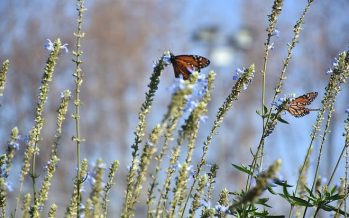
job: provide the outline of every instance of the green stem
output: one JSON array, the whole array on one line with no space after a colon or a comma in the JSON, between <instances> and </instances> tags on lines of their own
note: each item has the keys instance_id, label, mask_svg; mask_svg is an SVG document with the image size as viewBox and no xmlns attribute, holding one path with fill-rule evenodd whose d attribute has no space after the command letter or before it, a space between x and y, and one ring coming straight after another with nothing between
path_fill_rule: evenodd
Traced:
<instances>
[{"instance_id":1,"label":"green stem","mask_svg":"<svg viewBox=\"0 0 349 218\"><path fill-rule=\"evenodd\" d=\"M81 139L80 126L80 107L81 103L80 96L80 90L83 80L81 65L82 63L81 57L82 53L81 46L81 41L84 36L84 34L82 31L83 14L86 9L84 7L84 0L78 0L77 9L78 13L77 23L78 22L77 28L77 32L73 34L76 36L76 49L73 54L75 55L75 60L73 60L76 64L75 72L73 75L75 78L75 100L74 98L75 112L74 116L75 122L75 127L76 135L73 140L76 142L77 174L77 182L76 180L77 188L77 194L76 198L77 205L76 212L78 218L80 215L81 191L81 186L82 180L80 176L81 174L81 143L84 139Z\"/></svg>"}]
</instances>

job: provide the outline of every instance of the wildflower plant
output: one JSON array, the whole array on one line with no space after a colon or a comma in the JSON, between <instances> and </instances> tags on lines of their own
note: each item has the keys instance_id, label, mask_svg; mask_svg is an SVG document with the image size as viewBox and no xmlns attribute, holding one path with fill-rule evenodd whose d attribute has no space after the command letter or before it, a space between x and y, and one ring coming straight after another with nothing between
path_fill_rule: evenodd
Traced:
<instances>
[{"instance_id":1,"label":"wildflower plant","mask_svg":"<svg viewBox=\"0 0 349 218\"><path fill-rule=\"evenodd\" d=\"M290 105L297 99L295 94L285 94L284 86L287 81L286 73L301 33L306 16L314 1L308 0L293 29L293 37L288 45L286 57L282 60L280 75L270 99L272 104L267 103L266 82L269 78L268 66L270 53L278 48L273 44L279 38L278 20L283 10L283 0L274 0L266 29L266 38L261 69L256 69L254 64L236 69L230 82L231 90L219 107L212 124L208 123L209 107L217 75L213 70L207 74L196 71L208 66L209 60L200 56L181 55L176 57L166 50L154 63L147 90L138 115L133 141L130 145L130 162L126 176L118 176L119 160L114 160L109 167L101 157L93 165L85 158L81 158L84 142L81 124L83 116L81 108L83 102L81 98L82 85L85 78L83 57L82 40L85 35L83 31L83 16L86 11L83 0L77 0L77 29L74 34L76 41L72 52L75 69L73 73L74 87L72 92L67 89L62 92L56 115L56 126L46 163L41 167L38 159L43 142L42 135L47 120L44 113L57 65L62 57L69 54L68 43L62 43L60 39L52 40L48 39L44 45L48 56L42 77L36 104L32 127L27 141L23 138L21 128L13 127L4 146L4 151L0 156L0 217L59 217L65 212L64 217L133 217L139 215L139 206L147 211L140 216L155 217L271 217L272 202L268 199L271 195L289 206L288 217L306 217L311 211L314 218L321 212L333 213L335 217L348 216L347 208L349 156L349 110L345 110L347 117L344 123L344 142L336 163L330 175L319 174L323 161L324 148L331 130L336 103L339 94L349 77L349 51L344 51L339 54L326 74L328 78L319 109L307 109L306 114L311 110L316 111L317 117L310 135L310 141L302 164L299 168L297 181L294 185L279 175L282 160L277 159L265 168L264 151L269 136L274 133L278 123L290 123L283 118L285 110L290 112ZM214 138L220 137L217 133L226 118L227 113L238 103L241 95L251 90L256 70L261 73L261 106L257 112L261 118L261 135L254 148L250 148L253 163L246 165L233 163L231 168L245 175L247 179L240 190L218 189L217 184L220 179L220 165L208 160ZM65 206L52 194L58 166L65 158L61 151L67 147L61 144L61 139L67 135L64 130L71 99L74 107L73 118L75 130L72 139L76 147L76 166L71 183L71 197ZM183 63L188 64L185 72L177 71L174 81L168 90L170 95L167 109L162 118L155 126L149 127L148 120L164 69L171 64ZM19 152L23 152L18 189L9 181ZM0 96L3 96L10 62L5 59L0 70ZM122 197L112 195L115 182L125 183ZM206 137L201 140L200 133L203 121L210 127ZM206 61L196 69L183 58L193 57L193 61ZM340 185L334 181L344 159L344 175L340 175ZM121 207L118 216L109 212L111 208ZM16 195L16 202L10 202L10 195ZM311 172L312 160L315 160L315 169ZM312 92L313 96L310 102L317 96L317 92ZM43 173L37 173L40 168L44 168ZM225 181L235 185L236 181Z\"/></svg>"}]
</instances>

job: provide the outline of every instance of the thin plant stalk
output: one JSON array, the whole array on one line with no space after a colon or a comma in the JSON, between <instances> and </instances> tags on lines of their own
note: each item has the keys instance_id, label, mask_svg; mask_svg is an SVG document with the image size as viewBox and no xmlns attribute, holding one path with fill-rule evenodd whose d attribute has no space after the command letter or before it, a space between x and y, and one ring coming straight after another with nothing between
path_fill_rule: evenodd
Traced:
<instances>
[{"instance_id":1,"label":"thin plant stalk","mask_svg":"<svg viewBox=\"0 0 349 218\"><path fill-rule=\"evenodd\" d=\"M73 53L75 57L74 61L76 65L75 71L73 75L75 78L74 102L75 107L75 111L73 115L73 119L75 119L75 127L76 135L72 138L76 143L76 148L77 180L77 191L76 200L78 205L76 213L79 218L80 212L80 205L81 179L80 177L81 173L81 156L80 158L81 152L81 143L85 140L81 138L80 127L80 108L81 104L80 95L80 91L83 80L83 76L81 67L82 63L81 57L83 53L81 49L81 41L84 36L84 32L82 31L83 13L87 10L84 6L84 0L78 0L77 3L78 18L77 19L78 24L77 27L77 32L74 34L76 38L76 49Z\"/></svg>"}]
</instances>

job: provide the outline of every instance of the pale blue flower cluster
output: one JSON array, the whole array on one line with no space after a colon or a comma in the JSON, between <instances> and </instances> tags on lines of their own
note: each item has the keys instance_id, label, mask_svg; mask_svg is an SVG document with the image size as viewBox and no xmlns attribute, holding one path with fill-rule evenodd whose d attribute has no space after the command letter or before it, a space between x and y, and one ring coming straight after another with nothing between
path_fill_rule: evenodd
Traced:
<instances>
[{"instance_id":1,"label":"pale blue flower cluster","mask_svg":"<svg viewBox=\"0 0 349 218\"><path fill-rule=\"evenodd\" d=\"M189 113L193 111L198 105L206 93L207 92L208 82L205 74L199 74L196 83L193 85L192 90L192 94L189 96L187 96L187 104L184 110L185 113Z\"/></svg>"},{"instance_id":2,"label":"pale blue flower cluster","mask_svg":"<svg viewBox=\"0 0 349 218\"><path fill-rule=\"evenodd\" d=\"M275 29L272 35L273 36L277 37L278 39L280 36L280 31L277 29Z\"/></svg>"},{"instance_id":3,"label":"pale blue flower cluster","mask_svg":"<svg viewBox=\"0 0 349 218\"><path fill-rule=\"evenodd\" d=\"M291 101L295 99L296 95L295 93L290 93L292 94L286 94L282 97L279 98L276 102L272 102L271 106L272 105L273 105L277 107L278 107L283 104L286 100L290 100Z\"/></svg>"},{"instance_id":4,"label":"pale blue flower cluster","mask_svg":"<svg viewBox=\"0 0 349 218\"><path fill-rule=\"evenodd\" d=\"M245 73L246 69L247 68L242 67L244 68L238 68L236 69L234 74L233 75L233 80L237 80ZM252 73L250 78L248 79L248 83L247 83L243 85L243 90L246 90L252 81L254 77L254 74Z\"/></svg>"},{"instance_id":5,"label":"pale blue flower cluster","mask_svg":"<svg viewBox=\"0 0 349 218\"><path fill-rule=\"evenodd\" d=\"M174 93L180 90L183 90L187 88L191 88L192 90L192 94L187 96L186 97L187 103L185 107L184 108L184 113L190 113L197 107L199 103L207 92L208 84L208 82L205 74L200 74L199 73L198 78L194 85L189 84L186 80L185 81L180 74L180 78L175 78L173 83L172 84L168 89L170 92ZM206 116L202 116L201 118L200 116L200 121L204 121L208 118Z\"/></svg>"},{"instance_id":6,"label":"pale blue flower cluster","mask_svg":"<svg viewBox=\"0 0 349 218\"><path fill-rule=\"evenodd\" d=\"M329 75L333 73L333 69L337 68L339 63L338 64L338 60L339 59L335 58L333 64L332 62L332 66L326 73L326 75Z\"/></svg>"},{"instance_id":7,"label":"pale blue flower cluster","mask_svg":"<svg viewBox=\"0 0 349 218\"><path fill-rule=\"evenodd\" d=\"M96 183L96 173L95 173L97 169L106 169L107 167L106 163L102 162L99 162L96 166L95 163L92 167L93 171L89 172L87 172L86 180L88 180L92 186ZM105 184L102 180L102 186L106 185Z\"/></svg>"},{"instance_id":8,"label":"pale blue flower cluster","mask_svg":"<svg viewBox=\"0 0 349 218\"><path fill-rule=\"evenodd\" d=\"M219 213L227 214L229 210L229 207L223 205L217 204L215 207L216 212Z\"/></svg>"},{"instance_id":9,"label":"pale blue flower cluster","mask_svg":"<svg viewBox=\"0 0 349 218\"><path fill-rule=\"evenodd\" d=\"M187 168L187 170L189 173L189 174L191 178L194 174L194 170L193 165L189 165ZM182 164L178 161L177 160L177 164L173 166L173 170L174 169L176 170L181 168L182 166Z\"/></svg>"},{"instance_id":10,"label":"pale blue flower cluster","mask_svg":"<svg viewBox=\"0 0 349 218\"><path fill-rule=\"evenodd\" d=\"M271 36L274 36L278 38L280 37L280 31L277 29L275 29ZM268 46L268 50L273 50L274 48L274 42L271 42Z\"/></svg>"},{"instance_id":11,"label":"pale blue flower cluster","mask_svg":"<svg viewBox=\"0 0 349 218\"><path fill-rule=\"evenodd\" d=\"M0 169L0 177L3 178L8 178L8 168L7 170L8 165L5 163L3 164L2 165ZM12 184L8 181L5 181L4 184L5 189L9 192L12 192L13 190Z\"/></svg>"},{"instance_id":12,"label":"pale blue flower cluster","mask_svg":"<svg viewBox=\"0 0 349 218\"><path fill-rule=\"evenodd\" d=\"M171 64L171 53L169 51L165 51L167 52L164 52L163 56L155 61L153 61L153 68L154 70L157 65L158 67L158 65L161 60L163 61L163 65L166 66Z\"/></svg>"},{"instance_id":13,"label":"pale blue flower cluster","mask_svg":"<svg viewBox=\"0 0 349 218\"><path fill-rule=\"evenodd\" d=\"M188 88L189 85L183 78L181 74L179 78L175 78L174 81L168 89L171 93L174 93L180 90L184 90L184 89Z\"/></svg>"},{"instance_id":14,"label":"pale blue flower cluster","mask_svg":"<svg viewBox=\"0 0 349 218\"><path fill-rule=\"evenodd\" d=\"M216 212L217 213L224 214L228 214L229 212L229 207L227 206L222 205L218 204L214 206L214 208ZM202 200L200 201L201 205L202 206L209 209L212 208L211 205L211 201Z\"/></svg>"},{"instance_id":15,"label":"pale blue flower cluster","mask_svg":"<svg viewBox=\"0 0 349 218\"><path fill-rule=\"evenodd\" d=\"M171 63L171 53L168 51L166 51L166 53L165 51L162 59L166 65L172 64Z\"/></svg>"},{"instance_id":16,"label":"pale blue flower cluster","mask_svg":"<svg viewBox=\"0 0 349 218\"><path fill-rule=\"evenodd\" d=\"M44 46L48 51L52 51L54 50L54 46L53 42L49 39L47 39L47 43L44 44ZM67 47L69 45L66 43L64 44L60 47L60 49L65 50L66 53L70 52L69 51Z\"/></svg>"},{"instance_id":17,"label":"pale blue flower cluster","mask_svg":"<svg viewBox=\"0 0 349 218\"><path fill-rule=\"evenodd\" d=\"M237 80L242 76L240 75L244 74L246 69L244 67L242 68L237 68L235 71L234 75L233 76L233 80Z\"/></svg>"},{"instance_id":18,"label":"pale blue flower cluster","mask_svg":"<svg viewBox=\"0 0 349 218\"><path fill-rule=\"evenodd\" d=\"M12 148L16 150L19 150L19 143L16 141L12 141L8 143L8 147Z\"/></svg>"},{"instance_id":19,"label":"pale blue flower cluster","mask_svg":"<svg viewBox=\"0 0 349 218\"><path fill-rule=\"evenodd\" d=\"M7 168L7 164L5 163L1 165L0 170L0 176L3 178L7 178L8 177Z\"/></svg>"},{"instance_id":20,"label":"pale blue flower cluster","mask_svg":"<svg viewBox=\"0 0 349 218\"><path fill-rule=\"evenodd\" d=\"M69 90L67 90L62 92L61 91L60 96L62 99L65 98L65 97L67 93L67 97L71 97L71 91Z\"/></svg>"}]
</instances>

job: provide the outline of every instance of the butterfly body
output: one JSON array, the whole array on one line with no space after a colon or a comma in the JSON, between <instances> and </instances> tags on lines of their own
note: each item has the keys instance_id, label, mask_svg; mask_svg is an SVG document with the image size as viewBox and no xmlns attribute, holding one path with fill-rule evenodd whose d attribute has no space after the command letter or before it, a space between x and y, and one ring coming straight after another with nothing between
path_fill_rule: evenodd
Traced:
<instances>
[{"instance_id":1,"label":"butterfly body","mask_svg":"<svg viewBox=\"0 0 349 218\"><path fill-rule=\"evenodd\" d=\"M175 75L176 79L177 78L181 75L182 75L184 80L188 80L193 71L200 71L200 69L207 67L210 63L210 62L207 58L197 55L178 55L176 56L171 53L170 56L170 62L172 63Z\"/></svg>"},{"instance_id":2,"label":"butterfly body","mask_svg":"<svg viewBox=\"0 0 349 218\"><path fill-rule=\"evenodd\" d=\"M296 98L293 100L288 102L284 107L285 111L286 110L292 115L296 117L301 117L306 115L310 113L310 111L316 111L319 109L314 109L306 108L306 106L311 104L313 100L317 97L318 93L316 92L312 92L305 94Z\"/></svg>"}]
</instances>

